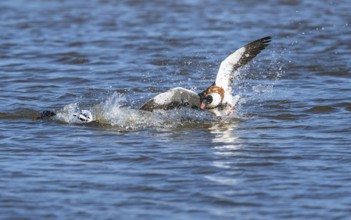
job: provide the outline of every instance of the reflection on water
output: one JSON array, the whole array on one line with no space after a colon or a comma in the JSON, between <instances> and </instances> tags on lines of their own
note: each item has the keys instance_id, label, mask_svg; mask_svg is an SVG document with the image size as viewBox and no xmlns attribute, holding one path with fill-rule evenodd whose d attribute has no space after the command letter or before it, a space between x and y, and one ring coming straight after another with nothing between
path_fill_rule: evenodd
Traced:
<instances>
[{"instance_id":1,"label":"reflection on water","mask_svg":"<svg viewBox=\"0 0 351 220\"><path fill-rule=\"evenodd\" d=\"M232 120L229 121L229 122L221 124L213 124L209 129L210 133L214 135L214 139L213 137L212 142L217 145L213 148L217 150L216 154L221 155L232 155L232 151L240 149L240 143L238 142L238 138L235 134L235 130L237 126L236 122Z\"/></svg>"},{"instance_id":2,"label":"reflection on water","mask_svg":"<svg viewBox=\"0 0 351 220\"><path fill-rule=\"evenodd\" d=\"M208 128L211 134L215 135L211 140L214 145L213 149L215 155L219 156L217 160L214 160L211 164L216 168L220 168L218 169L223 170L215 175L207 175L206 178L211 181L221 184L226 185L233 185L237 184L237 180L235 178L236 173L233 168L233 160L236 160L233 156L237 155L237 150L241 148L238 138L235 134L235 130L237 126L237 122L233 120L228 120L230 121L224 123L214 124Z\"/></svg>"}]
</instances>

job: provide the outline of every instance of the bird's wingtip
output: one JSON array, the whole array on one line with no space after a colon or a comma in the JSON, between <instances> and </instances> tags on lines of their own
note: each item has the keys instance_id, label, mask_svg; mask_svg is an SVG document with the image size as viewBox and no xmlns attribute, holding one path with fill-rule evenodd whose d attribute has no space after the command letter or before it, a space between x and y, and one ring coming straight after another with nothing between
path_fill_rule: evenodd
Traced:
<instances>
[{"instance_id":1,"label":"bird's wingtip","mask_svg":"<svg viewBox=\"0 0 351 220\"><path fill-rule=\"evenodd\" d=\"M259 41L263 42L266 46L270 44L269 43L272 41L272 37L271 36L268 36L261 38Z\"/></svg>"}]
</instances>

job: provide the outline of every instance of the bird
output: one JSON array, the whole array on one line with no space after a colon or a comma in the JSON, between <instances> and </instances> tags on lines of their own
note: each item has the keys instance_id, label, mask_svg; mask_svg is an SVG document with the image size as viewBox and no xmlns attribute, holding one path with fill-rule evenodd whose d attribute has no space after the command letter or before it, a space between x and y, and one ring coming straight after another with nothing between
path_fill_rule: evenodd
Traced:
<instances>
[{"instance_id":1,"label":"bird","mask_svg":"<svg viewBox=\"0 0 351 220\"><path fill-rule=\"evenodd\" d=\"M207 88L201 92L197 93L191 90L180 87L172 88L165 92L159 94L144 103L139 109L143 111L152 112L156 110L168 110L185 107L195 109L206 110L218 116L231 116L235 109L235 105L239 97L232 95L234 76L236 71L245 65L258 55L263 50L268 46L272 39L272 37L268 36L257 40L253 41L238 49L223 60L220 65L215 81ZM91 111L87 110L81 110L72 114L72 118L75 123L89 123L95 120ZM50 111L43 111L38 119L46 119L51 118L57 115L57 113Z\"/></svg>"},{"instance_id":2,"label":"bird","mask_svg":"<svg viewBox=\"0 0 351 220\"><path fill-rule=\"evenodd\" d=\"M172 88L165 92L159 94L145 102L139 109L142 110L152 112L156 110L169 110L184 107L209 111L217 116L231 116L235 109L235 105L238 100L238 96L233 96L232 93L235 72L245 65L258 55L263 50L268 46L272 39L270 35L253 41L238 49L223 60L220 65L215 81L207 88L201 92L197 93L191 90L180 87Z\"/></svg>"}]
</instances>

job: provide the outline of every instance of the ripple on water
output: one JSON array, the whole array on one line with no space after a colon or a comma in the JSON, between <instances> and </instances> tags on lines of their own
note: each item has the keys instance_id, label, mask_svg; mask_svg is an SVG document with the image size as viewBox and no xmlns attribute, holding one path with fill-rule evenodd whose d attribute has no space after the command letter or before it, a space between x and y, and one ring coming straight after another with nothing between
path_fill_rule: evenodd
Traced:
<instances>
[{"instance_id":1,"label":"ripple on water","mask_svg":"<svg viewBox=\"0 0 351 220\"><path fill-rule=\"evenodd\" d=\"M87 57L86 55L80 53L74 52L68 52L64 53L52 54L49 56L58 57L55 61L60 63L69 64L74 64L76 65L89 63L90 61Z\"/></svg>"},{"instance_id":2,"label":"ripple on water","mask_svg":"<svg viewBox=\"0 0 351 220\"><path fill-rule=\"evenodd\" d=\"M328 114L334 112L338 111L337 110L335 107L329 106L315 106L313 107L308 109L303 112L305 112L315 114Z\"/></svg>"},{"instance_id":3,"label":"ripple on water","mask_svg":"<svg viewBox=\"0 0 351 220\"><path fill-rule=\"evenodd\" d=\"M300 119L307 116L306 114L300 114L284 113L286 114L281 114L268 116L266 117L273 119L279 120L283 120L292 121Z\"/></svg>"},{"instance_id":4,"label":"ripple on water","mask_svg":"<svg viewBox=\"0 0 351 220\"><path fill-rule=\"evenodd\" d=\"M342 107L343 108L347 111L351 111L351 103L347 102L344 102L336 104L336 106Z\"/></svg>"}]
</instances>

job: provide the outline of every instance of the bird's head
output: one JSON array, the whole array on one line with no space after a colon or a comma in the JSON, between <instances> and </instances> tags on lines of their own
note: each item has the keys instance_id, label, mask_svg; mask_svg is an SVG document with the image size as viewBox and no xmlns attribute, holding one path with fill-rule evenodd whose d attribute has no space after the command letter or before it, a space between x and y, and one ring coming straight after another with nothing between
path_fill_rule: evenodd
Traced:
<instances>
[{"instance_id":1,"label":"bird's head","mask_svg":"<svg viewBox=\"0 0 351 220\"><path fill-rule=\"evenodd\" d=\"M217 86L214 84L199 94L200 98L200 109L210 109L215 108L222 103L224 96L224 89L221 87Z\"/></svg>"}]
</instances>

